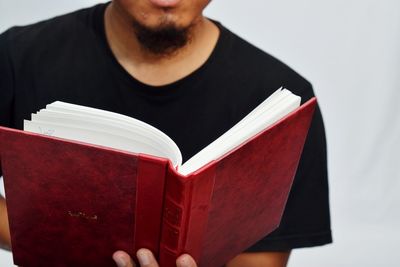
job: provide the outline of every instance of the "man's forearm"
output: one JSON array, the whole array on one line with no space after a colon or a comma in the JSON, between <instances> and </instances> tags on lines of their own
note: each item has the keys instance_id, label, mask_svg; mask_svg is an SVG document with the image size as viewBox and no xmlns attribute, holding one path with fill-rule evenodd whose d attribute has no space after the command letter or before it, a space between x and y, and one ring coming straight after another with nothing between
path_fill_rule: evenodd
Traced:
<instances>
[{"instance_id":1,"label":"man's forearm","mask_svg":"<svg viewBox=\"0 0 400 267\"><path fill-rule=\"evenodd\" d=\"M229 267L244 267L242 266L251 267L286 267L287 265L290 254L290 250L286 252L269 252L247 253L243 253L239 255L229 262L226 266Z\"/></svg>"},{"instance_id":2,"label":"man's forearm","mask_svg":"<svg viewBox=\"0 0 400 267\"><path fill-rule=\"evenodd\" d=\"M4 249L10 250L11 246L11 241L9 229L8 218L6 204L5 200L0 194L0 247Z\"/></svg>"}]
</instances>

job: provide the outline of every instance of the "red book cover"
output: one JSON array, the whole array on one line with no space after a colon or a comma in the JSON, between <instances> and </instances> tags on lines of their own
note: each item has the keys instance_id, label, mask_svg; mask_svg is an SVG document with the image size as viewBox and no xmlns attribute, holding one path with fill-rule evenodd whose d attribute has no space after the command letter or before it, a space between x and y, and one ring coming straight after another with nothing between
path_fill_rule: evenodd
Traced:
<instances>
[{"instance_id":1,"label":"red book cover","mask_svg":"<svg viewBox=\"0 0 400 267\"><path fill-rule=\"evenodd\" d=\"M168 160L141 154L137 154L0 127L0 154L5 186L14 260L15 264L27 267L60 266L116 266L110 257L115 250L124 250L134 256L137 249L144 247L153 251L163 267L175 266L175 258L183 253L190 253L201 267L219 267L276 228L279 224L297 167L316 103L315 97L287 116L227 154L186 177L177 173Z\"/></svg>"}]
</instances>

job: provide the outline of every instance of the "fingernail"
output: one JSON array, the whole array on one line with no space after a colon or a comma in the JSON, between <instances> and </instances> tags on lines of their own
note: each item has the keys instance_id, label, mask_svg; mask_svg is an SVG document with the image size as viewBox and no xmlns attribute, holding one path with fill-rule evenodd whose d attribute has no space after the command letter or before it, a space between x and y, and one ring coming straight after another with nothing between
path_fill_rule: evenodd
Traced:
<instances>
[{"instance_id":1,"label":"fingernail","mask_svg":"<svg viewBox=\"0 0 400 267\"><path fill-rule=\"evenodd\" d=\"M188 267L192 266L190 264L191 262L188 256L186 255L182 255L184 256L181 256L177 262L177 267Z\"/></svg>"},{"instance_id":2,"label":"fingernail","mask_svg":"<svg viewBox=\"0 0 400 267\"><path fill-rule=\"evenodd\" d=\"M123 257L116 257L115 260L118 266L119 267L126 267L127 265L127 263Z\"/></svg>"},{"instance_id":3,"label":"fingernail","mask_svg":"<svg viewBox=\"0 0 400 267\"><path fill-rule=\"evenodd\" d=\"M150 264L151 260L150 256L148 252L143 250L139 250L137 253L137 256L141 266L146 266Z\"/></svg>"}]
</instances>

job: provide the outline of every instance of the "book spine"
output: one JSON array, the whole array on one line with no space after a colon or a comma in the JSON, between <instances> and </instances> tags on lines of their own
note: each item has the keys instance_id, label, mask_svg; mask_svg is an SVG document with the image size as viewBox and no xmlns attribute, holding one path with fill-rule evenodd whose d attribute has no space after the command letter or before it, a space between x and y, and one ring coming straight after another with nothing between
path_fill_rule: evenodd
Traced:
<instances>
[{"instance_id":1,"label":"book spine","mask_svg":"<svg viewBox=\"0 0 400 267\"><path fill-rule=\"evenodd\" d=\"M160 178L166 176L167 165L168 161L159 158L155 158L148 155L140 154L139 153L138 162L136 184L136 201L135 212L138 216L135 217L134 242L134 255L138 249L143 248L150 249L157 256L159 252L159 243L163 206L165 187L165 180Z\"/></svg>"},{"instance_id":2,"label":"book spine","mask_svg":"<svg viewBox=\"0 0 400 267\"><path fill-rule=\"evenodd\" d=\"M161 234L159 259L161 267L176 267L175 261L181 254L186 253L190 254L197 262L200 260L202 241L202 237L207 224L208 215L215 178L215 168L212 166L197 175L186 178L181 178L171 168L167 173Z\"/></svg>"}]
</instances>

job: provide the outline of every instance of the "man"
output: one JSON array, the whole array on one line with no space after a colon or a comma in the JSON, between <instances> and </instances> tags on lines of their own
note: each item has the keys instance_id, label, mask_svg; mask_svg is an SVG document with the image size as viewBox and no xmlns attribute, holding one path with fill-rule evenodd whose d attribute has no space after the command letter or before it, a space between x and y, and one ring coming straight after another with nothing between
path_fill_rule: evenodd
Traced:
<instances>
[{"instance_id":1,"label":"man","mask_svg":"<svg viewBox=\"0 0 400 267\"><path fill-rule=\"evenodd\" d=\"M171 136L183 152L184 160L189 158L226 131L279 87L284 86L302 97L303 102L314 96L311 85L287 66L236 36L219 23L205 18L201 13L211 0L115 0L110 3L100 5L25 27L12 28L0 36L0 125L22 129L22 120L52 101L59 100L109 110L137 118L155 126ZM286 266L291 249L331 243L324 127L319 109L317 108L305 146L304 151L280 227L274 232L228 263L228 267L243 266L249 267L264 266L278 267ZM3 198L0 203L1 216L0 239L5 246L10 245L5 203ZM140 250L138 254L141 266L158 266L149 250ZM119 251L113 256L118 266L132 266L132 261L126 253ZM190 256L184 254L177 262L178 266L195 266Z\"/></svg>"}]
</instances>

